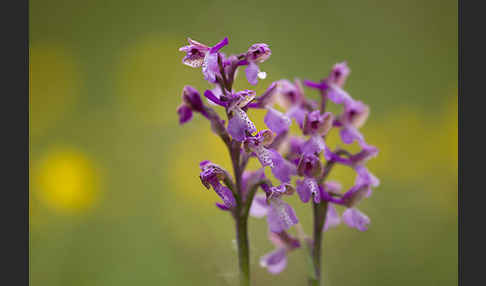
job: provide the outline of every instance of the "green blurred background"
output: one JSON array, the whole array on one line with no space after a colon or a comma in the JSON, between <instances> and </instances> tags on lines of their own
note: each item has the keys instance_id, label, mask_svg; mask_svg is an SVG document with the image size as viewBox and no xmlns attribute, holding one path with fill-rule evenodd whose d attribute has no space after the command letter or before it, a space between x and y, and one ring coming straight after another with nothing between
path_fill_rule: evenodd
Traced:
<instances>
[{"instance_id":1,"label":"green blurred background","mask_svg":"<svg viewBox=\"0 0 486 286\"><path fill-rule=\"evenodd\" d=\"M442 285L457 285L457 167L458 163L457 82L457 1L448 0L292 1L91 1L31 0L30 9L30 285L237 285L237 269L232 218L214 207L217 196L200 185L198 161L209 159L229 169L230 162L223 144L210 132L208 123L199 116L183 127L178 126L176 111L183 86L188 83L202 91L209 87L199 71L181 64L182 54L176 49L186 44L187 36L210 45L228 35L231 44L223 49L227 53L243 52L256 41L270 44L273 54L262 66L269 76L255 88L259 94L274 80L297 77L316 80L326 76L334 63L347 60L352 72L345 86L352 96L369 104L372 111L363 131L369 143L378 146L381 152L368 166L382 181L371 198L361 203L360 207L372 220L369 231L362 233L342 225L326 233L324 245L324 285ZM273 248L266 236L266 221L252 218L250 222L251 266L255 285L305 285L306 265L301 251L291 253L287 269L276 277L258 266L259 257ZM305 230L309 233L311 209L293 197L288 200L294 205ZM350 170L337 168L332 176L350 186L354 178ZM251 111L258 128L263 128L263 114ZM236 89L250 88L244 79L239 79Z\"/></svg>"}]
</instances>

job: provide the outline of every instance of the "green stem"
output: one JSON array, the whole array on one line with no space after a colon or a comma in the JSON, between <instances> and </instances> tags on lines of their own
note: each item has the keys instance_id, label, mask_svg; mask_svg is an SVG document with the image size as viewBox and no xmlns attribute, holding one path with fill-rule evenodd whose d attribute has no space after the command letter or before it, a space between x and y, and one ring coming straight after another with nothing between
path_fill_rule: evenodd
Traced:
<instances>
[{"instance_id":1,"label":"green stem","mask_svg":"<svg viewBox=\"0 0 486 286\"><path fill-rule=\"evenodd\" d=\"M236 197L237 204L234 214L233 212L236 226L236 236L238 251L238 257L240 276L240 286L249 286L250 284L249 250L248 233L248 229L247 225L248 215L245 209L245 202L241 190L241 182L243 170L240 165L240 153L241 143L232 140L230 151L234 172Z\"/></svg>"},{"instance_id":2,"label":"green stem","mask_svg":"<svg viewBox=\"0 0 486 286\"><path fill-rule=\"evenodd\" d=\"M240 286L250 286L250 279L249 256L249 251L248 234L247 221L247 217L241 216L236 219L236 230L237 238L238 252L240 275Z\"/></svg>"},{"instance_id":3,"label":"green stem","mask_svg":"<svg viewBox=\"0 0 486 286\"><path fill-rule=\"evenodd\" d=\"M313 231L313 237L311 253L314 269L313 277L309 277L309 285L314 286L319 286L321 282L321 268L322 244L323 228L326 217L328 202L322 202L318 204L313 202L313 218L314 222Z\"/></svg>"}]
</instances>

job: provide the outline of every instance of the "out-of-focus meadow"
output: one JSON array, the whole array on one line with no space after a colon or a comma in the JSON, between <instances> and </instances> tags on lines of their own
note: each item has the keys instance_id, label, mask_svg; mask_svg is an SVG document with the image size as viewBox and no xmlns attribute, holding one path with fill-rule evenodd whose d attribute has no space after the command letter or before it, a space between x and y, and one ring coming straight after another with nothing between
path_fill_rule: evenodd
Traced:
<instances>
[{"instance_id":1,"label":"out-of-focus meadow","mask_svg":"<svg viewBox=\"0 0 486 286\"><path fill-rule=\"evenodd\" d=\"M457 285L457 189L458 185L457 54L457 2L452 0L410 1L193 1L88 1L34 0L30 3L30 282L34 286L89 285L237 285L237 269L232 218L214 207L217 195L203 187L199 180L198 162L207 158L230 169L230 162L223 144L209 130L209 124L199 116L183 127L179 127L176 112L183 85L190 84L202 91L209 87L199 71L183 65L178 47L185 45L187 36L210 45L228 35L230 43L224 50L227 54L241 52L257 41L269 44L274 54L262 66L269 76L256 87L257 94L263 92L273 80L298 77L317 80L326 76L334 63L346 59L352 71L345 88L352 96L371 105L371 115L362 130L369 143L380 148L380 155L369 162L370 170L381 179L381 186L359 206L372 220L369 231L362 233L342 225L324 234L324 285L416 285ZM306 261L302 252L291 252L287 269L276 277L258 266L259 257L274 248L266 237L267 228L265 220L250 218L251 268L255 285L305 285ZM306 231L310 232L311 208L293 197L288 200L294 205ZM333 176L349 186L355 177L345 168L337 168ZM251 111L258 128L263 128L263 113ZM242 78L235 88L251 88Z\"/></svg>"}]
</instances>

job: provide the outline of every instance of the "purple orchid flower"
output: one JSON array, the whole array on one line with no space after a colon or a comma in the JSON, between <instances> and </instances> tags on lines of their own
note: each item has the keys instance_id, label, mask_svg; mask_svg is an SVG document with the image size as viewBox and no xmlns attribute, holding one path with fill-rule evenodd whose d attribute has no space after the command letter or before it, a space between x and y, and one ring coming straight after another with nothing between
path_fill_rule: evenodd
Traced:
<instances>
[{"instance_id":1,"label":"purple orchid flower","mask_svg":"<svg viewBox=\"0 0 486 286\"><path fill-rule=\"evenodd\" d=\"M297 224L299 222L294 210L292 207L281 199L282 195L286 194L286 191L282 191L281 188L275 187L268 187L267 193L267 197L260 195L256 195L252 203L250 210L250 215L259 218L266 216L268 225L270 231L277 233L287 230L293 225Z\"/></svg>"},{"instance_id":2,"label":"purple orchid flower","mask_svg":"<svg viewBox=\"0 0 486 286\"><path fill-rule=\"evenodd\" d=\"M267 269L270 273L274 274L278 274L283 271L286 267L287 263L287 254L291 251L301 246L299 240L291 236L291 235L284 231L285 232L277 233L269 232L269 240L274 244L276 248L271 252L265 255L260 258L260 266Z\"/></svg>"},{"instance_id":3,"label":"purple orchid flower","mask_svg":"<svg viewBox=\"0 0 486 286\"><path fill-rule=\"evenodd\" d=\"M366 145L362 134L358 130L365 122L369 114L369 107L360 101L350 100L344 104L344 112L339 120L342 126L340 131L340 135L342 140L345 144L351 144L356 140L362 146Z\"/></svg>"},{"instance_id":4,"label":"purple orchid flower","mask_svg":"<svg viewBox=\"0 0 486 286\"><path fill-rule=\"evenodd\" d=\"M307 114L306 115L303 126L303 135L312 135L317 134L323 136L327 134L327 132L331 129L334 118L331 112L326 112L321 115L319 110L315 110Z\"/></svg>"},{"instance_id":5,"label":"purple orchid flower","mask_svg":"<svg viewBox=\"0 0 486 286\"><path fill-rule=\"evenodd\" d=\"M236 201L231 190L224 186L219 183L222 181L226 175L226 172L219 166L206 160L200 163L200 167L202 171L200 174L200 179L204 186L208 189L212 186L214 190L217 194L223 201L225 208L231 208L236 205Z\"/></svg>"},{"instance_id":6,"label":"purple orchid flower","mask_svg":"<svg viewBox=\"0 0 486 286\"><path fill-rule=\"evenodd\" d=\"M248 134L255 133L257 130L255 126L252 121L248 118L247 114L242 108L246 106L255 96L255 91L246 90L233 94L231 100L229 104L228 110L232 115L232 116L228 123L228 133L236 140L241 142L244 141Z\"/></svg>"},{"instance_id":7,"label":"purple orchid flower","mask_svg":"<svg viewBox=\"0 0 486 286\"><path fill-rule=\"evenodd\" d=\"M182 99L182 104L178 107L177 112L179 115L179 121L181 125L191 120L192 116L193 116L193 112L201 113L203 116L208 117L208 115L205 109L199 93L196 89L188 85L183 88Z\"/></svg>"},{"instance_id":8,"label":"purple orchid flower","mask_svg":"<svg viewBox=\"0 0 486 286\"><path fill-rule=\"evenodd\" d=\"M255 136L251 137L247 137L244 142L245 149L248 153L253 152L260 162L263 167L267 166L274 167L274 163L272 159L272 155L269 149L266 148L273 140L275 136L270 130L265 130L258 132Z\"/></svg>"},{"instance_id":9,"label":"purple orchid flower","mask_svg":"<svg viewBox=\"0 0 486 286\"><path fill-rule=\"evenodd\" d=\"M183 63L191 67L196 68L202 67L203 74L205 79L212 83L216 83L216 77L219 73L218 57L219 57L218 51L222 48L228 44L228 38L225 37L222 41L218 42L215 46L210 47L188 38L189 45L180 48L179 51L186 52L186 55L183 59Z\"/></svg>"},{"instance_id":10,"label":"purple orchid flower","mask_svg":"<svg viewBox=\"0 0 486 286\"><path fill-rule=\"evenodd\" d=\"M304 99L304 94L300 83L297 79L294 84L288 80L284 79L277 82L277 101L279 105L286 109L296 105L300 105Z\"/></svg>"},{"instance_id":11,"label":"purple orchid flower","mask_svg":"<svg viewBox=\"0 0 486 286\"><path fill-rule=\"evenodd\" d=\"M248 81L250 84L255 85L258 83L258 79L266 79L266 73L261 71L258 66L258 63L262 63L270 57L271 51L267 44L262 43L258 43L253 45L249 48L247 52L246 57L248 64L245 70Z\"/></svg>"},{"instance_id":12,"label":"purple orchid flower","mask_svg":"<svg viewBox=\"0 0 486 286\"><path fill-rule=\"evenodd\" d=\"M353 208L348 208L343 212L342 217L343 221L351 228L355 228L361 231L366 231L368 228L368 224L370 224L370 220L368 216L361 212L357 209Z\"/></svg>"},{"instance_id":13,"label":"purple orchid flower","mask_svg":"<svg viewBox=\"0 0 486 286\"><path fill-rule=\"evenodd\" d=\"M346 62L339 62L341 63L336 63L333 67L328 77L328 81L340 87L344 86L346 80L350 73L350 70Z\"/></svg>"},{"instance_id":14,"label":"purple orchid flower","mask_svg":"<svg viewBox=\"0 0 486 286\"><path fill-rule=\"evenodd\" d=\"M300 176L311 177L317 177L322 171L322 164L320 161L319 157L317 156L312 153L306 153L301 156L297 169Z\"/></svg>"}]
</instances>

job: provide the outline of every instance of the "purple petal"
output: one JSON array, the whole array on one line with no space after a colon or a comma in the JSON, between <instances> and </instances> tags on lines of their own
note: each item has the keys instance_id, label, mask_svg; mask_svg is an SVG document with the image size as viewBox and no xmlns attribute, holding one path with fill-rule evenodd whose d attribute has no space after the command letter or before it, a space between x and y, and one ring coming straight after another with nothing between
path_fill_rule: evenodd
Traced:
<instances>
[{"instance_id":1,"label":"purple petal","mask_svg":"<svg viewBox=\"0 0 486 286\"><path fill-rule=\"evenodd\" d=\"M336 104L343 104L347 102L352 100L351 96L345 91L343 90L339 87L335 85L331 85L331 87L327 94L329 99Z\"/></svg>"},{"instance_id":2,"label":"purple petal","mask_svg":"<svg viewBox=\"0 0 486 286\"><path fill-rule=\"evenodd\" d=\"M253 200L250 208L249 213L252 216L257 218L261 218L267 215L270 209L270 205L267 204L266 198L264 195L260 196L261 195L256 195Z\"/></svg>"},{"instance_id":3,"label":"purple petal","mask_svg":"<svg viewBox=\"0 0 486 286\"><path fill-rule=\"evenodd\" d=\"M269 272L273 274L277 274L283 271L287 265L286 250L285 248L279 248L267 254L260 258L260 266L266 268Z\"/></svg>"},{"instance_id":4,"label":"purple petal","mask_svg":"<svg viewBox=\"0 0 486 286\"><path fill-rule=\"evenodd\" d=\"M343 143L347 144L351 144L352 143L356 140L361 143L364 143L364 139L362 135L357 129L352 126L345 126L340 129L340 135L343 142Z\"/></svg>"},{"instance_id":5,"label":"purple petal","mask_svg":"<svg viewBox=\"0 0 486 286\"><path fill-rule=\"evenodd\" d=\"M287 111L286 115L291 118L294 118L295 120L302 129L303 127L304 122L307 112L304 108L303 108L297 105L294 106L293 106Z\"/></svg>"},{"instance_id":6,"label":"purple petal","mask_svg":"<svg viewBox=\"0 0 486 286\"><path fill-rule=\"evenodd\" d=\"M221 204L217 202L215 203L217 207L221 210L226 211L230 210L230 208L229 208L223 204Z\"/></svg>"},{"instance_id":7,"label":"purple petal","mask_svg":"<svg viewBox=\"0 0 486 286\"><path fill-rule=\"evenodd\" d=\"M322 137L319 135L312 135L308 140L303 146L302 151L305 155L306 153L313 154L318 154L324 150L326 146L324 141Z\"/></svg>"},{"instance_id":8,"label":"purple petal","mask_svg":"<svg viewBox=\"0 0 486 286\"><path fill-rule=\"evenodd\" d=\"M296 183L296 190L302 202L307 203L310 199L311 195L310 188L306 185L304 180L297 180Z\"/></svg>"},{"instance_id":9,"label":"purple petal","mask_svg":"<svg viewBox=\"0 0 486 286\"><path fill-rule=\"evenodd\" d=\"M297 224L298 222L295 212L291 206L279 198L275 198L270 201L271 208L267 214L267 222L269 226L270 231L275 232L281 232L289 229L293 225Z\"/></svg>"},{"instance_id":10,"label":"purple petal","mask_svg":"<svg viewBox=\"0 0 486 286\"><path fill-rule=\"evenodd\" d=\"M274 132L278 135L288 130L291 123L290 119L285 115L271 107L267 107L268 111L264 118L264 121L268 128Z\"/></svg>"},{"instance_id":11,"label":"purple petal","mask_svg":"<svg viewBox=\"0 0 486 286\"><path fill-rule=\"evenodd\" d=\"M368 227L367 226L370 222L370 221L369 217L365 215L365 214L354 208L347 208L343 213L342 217L344 222L350 227L355 228L361 231L366 231Z\"/></svg>"},{"instance_id":12,"label":"purple petal","mask_svg":"<svg viewBox=\"0 0 486 286\"><path fill-rule=\"evenodd\" d=\"M336 226L340 224L341 221L339 215L336 210L332 204L328 204L327 212L326 217L325 223L323 229L323 231L327 231L328 229Z\"/></svg>"},{"instance_id":13,"label":"purple petal","mask_svg":"<svg viewBox=\"0 0 486 286\"><path fill-rule=\"evenodd\" d=\"M246 68L245 71L247 79L250 84L255 85L258 83L258 77L259 69L258 65L253 62L250 62Z\"/></svg>"},{"instance_id":14,"label":"purple petal","mask_svg":"<svg viewBox=\"0 0 486 286\"><path fill-rule=\"evenodd\" d=\"M211 53L215 53L219 51L222 48L227 45L228 45L229 42L227 37L225 37L225 38L212 47L211 48L209 52Z\"/></svg>"},{"instance_id":15,"label":"purple petal","mask_svg":"<svg viewBox=\"0 0 486 286\"><path fill-rule=\"evenodd\" d=\"M236 201L230 189L220 184L213 186L213 187L215 191L218 195L223 201L224 205L228 208L230 208L236 205Z\"/></svg>"},{"instance_id":16,"label":"purple petal","mask_svg":"<svg viewBox=\"0 0 486 286\"><path fill-rule=\"evenodd\" d=\"M283 183L287 183L291 181L291 176L297 174L296 166L282 157L278 152L274 150L270 150L270 152L272 163L271 169L274 176L278 179Z\"/></svg>"},{"instance_id":17,"label":"purple petal","mask_svg":"<svg viewBox=\"0 0 486 286\"><path fill-rule=\"evenodd\" d=\"M219 96L215 95L212 90L207 90L204 92L204 96L211 102L215 104L220 105L224 107L226 106L226 104L220 100L220 93ZM220 87L219 90L220 92Z\"/></svg>"},{"instance_id":18,"label":"purple petal","mask_svg":"<svg viewBox=\"0 0 486 286\"><path fill-rule=\"evenodd\" d=\"M191 120L192 116L193 116L192 111L190 107L184 104L182 104L177 108L177 112L179 116L179 123L182 124L183 124Z\"/></svg>"},{"instance_id":19,"label":"purple petal","mask_svg":"<svg viewBox=\"0 0 486 286\"><path fill-rule=\"evenodd\" d=\"M307 194L312 195L313 195L314 199L314 202L319 203L320 203L321 199L319 188L317 182L314 178L306 178L300 181L297 181L297 191L299 194L299 187L304 195L304 199L306 199ZM304 202L305 202L302 198L300 199Z\"/></svg>"}]
</instances>

